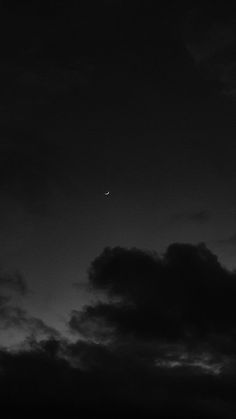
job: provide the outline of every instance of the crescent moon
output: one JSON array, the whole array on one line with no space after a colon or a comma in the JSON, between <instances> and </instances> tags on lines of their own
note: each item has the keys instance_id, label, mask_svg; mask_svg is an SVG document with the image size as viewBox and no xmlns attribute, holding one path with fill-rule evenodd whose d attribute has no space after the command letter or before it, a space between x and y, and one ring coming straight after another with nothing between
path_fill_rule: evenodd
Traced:
<instances>
[{"instance_id":1,"label":"crescent moon","mask_svg":"<svg viewBox=\"0 0 236 419\"><path fill-rule=\"evenodd\" d=\"M110 192L108 191L104 193L105 196L109 196L110 194Z\"/></svg>"}]
</instances>

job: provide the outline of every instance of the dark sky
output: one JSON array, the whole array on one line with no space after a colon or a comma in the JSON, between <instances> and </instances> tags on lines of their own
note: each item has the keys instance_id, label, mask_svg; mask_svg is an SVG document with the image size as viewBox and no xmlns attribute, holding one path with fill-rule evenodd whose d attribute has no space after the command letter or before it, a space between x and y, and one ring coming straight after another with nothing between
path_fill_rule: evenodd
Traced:
<instances>
[{"instance_id":1,"label":"dark sky","mask_svg":"<svg viewBox=\"0 0 236 419\"><path fill-rule=\"evenodd\" d=\"M165 2L157 7L157 2L112 0L61 1L49 0L45 3L40 1L2 2L0 8L0 334L0 389L2 404L12 418L24 412L26 417L58 416L87 418L96 417L122 418L140 415L146 418L188 417L234 418L236 414L235 392L236 388L236 323L236 192L236 9L223 3L202 6L179 2Z\"/></svg>"},{"instance_id":2,"label":"dark sky","mask_svg":"<svg viewBox=\"0 0 236 419\"><path fill-rule=\"evenodd\" d=\"M236 224L236 145L235 141L236 79L236 55L235 11L231 6L196 7L173 3L155 8L152 2L108 1L62 2L48 1L46 5L39 1L33 5L29 2L3 2L0 11L1 52L0 107L0 223L1 237L0 250L2 275L20 275L27 284L28 292L15 295L17 307L24 311L24 316L31 316L60 331L67 331L71 310L78 309L96 296L87 289L87 270L94 259L108 246L135 247L163 253L172 242L196 244L203 241L228 269L235 268ZM2 327L4 344L17 340L23 331ZM108 198L103 194L110 191Z\"/></svg>"}]
</instances>

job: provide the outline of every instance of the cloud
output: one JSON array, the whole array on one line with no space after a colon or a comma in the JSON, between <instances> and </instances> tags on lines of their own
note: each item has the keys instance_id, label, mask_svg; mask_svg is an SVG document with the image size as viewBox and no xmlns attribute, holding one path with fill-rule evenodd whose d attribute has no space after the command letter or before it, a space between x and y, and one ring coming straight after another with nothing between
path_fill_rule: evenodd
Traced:
<instances>
[{"instance_id":1,"label":"cloud","mask_svg":"<svg viewBox=\"0 0 236 419\"><path fill-rule=\"evenodd\" d=\"M235 50L236 42L235 19L235 10L230 6L225 5L225 7L215 5L213 8L208 6L195 8L187 15L183 30L186 47L196 64L203 74L217 83L219 88L222 93L235 98L236 88L236 59Z\"/></svg>"},{"instance_id":2,"label":"cloud","mask_svg":"<svg viewBox=\"0 0 236 419\"><path fill-rule=\"evenodd\" d=\"M198 245L182 244L175 243L170 245L162 257L154 253L141 251L137 249L111 248L106 248L100 256L95 259L91 266L89 276L90 284L97 290L103 291L108 296L108 301L86 306L82 311L73 311L70 321L70 326L72 330L91 337L111 338L133 336L143 339L162 339L174 343L183 342L187 344L196 341L209 341L213 335L221 336L226 335L234 336L235 320L236 274L229 271L220 264L217 258L203 243Z\"/></svg>"},{"instance_id":3,"label":"cloud","mask_svg":"<svg viewBox=\"0 0 236 419\"><path fill-rule=\"evenodd\" d=\"M27 285L24 278L23 277L19 272L14 273L16 274L9 274L5 273L0 276L0 290L5 289L18 293L21 295L25 295L27 293L28 289Z\"/></svg>"},{"instance_id":4,"label":"cloud","mask_svg":"<svg viewBox=\"0 0 236 419\"><path fill-rule=\"evenodd\" d=\"M123 387L125 393L119 393L120 385L116 387L120 404L124 394L132 405L141 408L147 405L153 414L158 414L162 417L187 417L197 413L202 417L233 417L236 407L231 396L236 384L235 378L236 364L235 316L236 274L229 271L221 265L216 256L202 243L197 245L174 243L168 247L163 255L134 248L128 249L118 247L105 249L92 263L89 272L89 282L94 289L104 293L106 299L86 306L82 311L73 310L69 324L73 332L87 339L67 346L68 358L74 367L87 371L91 374L95 372L114 379ZM136 402L132 397L129 384L135 388ZM140 392L139 379L144 383L142 396ZM172 410L166 405L166 397L171 400ZM114 400L111 387L108 392L110 400ZM136 384L132 381L135 375Z\"/></svg>"},{"instance_id":5,"label":"cloud","mask_svg":"<svg viewBox=\"0 0 236 419\"><path fill-rule=\"evenodd\" d=\"M34 417L40 417L45 410L51 415L61 414L71 416L79 416L83 418L98 417L132 417L136 415L144 418L165 417L191 417L195 415L200 417L233 418L235 407L234 395L235 387L235 380L225 379L209 374L199 374L187 365L179 369L170 369L157 366L150 369L146 363L137 362L136 357L121 351L121 347L117 349L85 342L79 342L72 344L55 339L48 339L32 345L27 349L16 352L0 351L0 387L2 398L2 408L7 409L9 416L14 413L34 413ZM72 364L66 360L69 356L81 361L81 364Z\"/></svg>"},{"instance_id":6,"label":"cloud","mask_svg":"<svg viewBox=\"0 0 236 419\"><path fill-rule=\"evenodd\" d=\"M227 238L219 240L218 241L217 243L227 245L236 246L236 233Z\"/></svg>"},{"instance_id":7,"label":"cloud","mask_svg":"<svg viewBox=\"0 0 236 419\"><path fill-rule=\"evenodd\" d=\"M22 308L4 304L0 306L0 330L12 329L15 331L19 330L25 332L27 336L35 337L36 338L44 336L48 337L55 336L53 337L59 336L59 332L58 332L53 328L46 325L44 321L36 317L32 317Z\"/></svg>"},{"instance_id":8,"label":"cloud","mask_svg":"<svg viewBox=\"0 0 236 419\"><path fill-rule=\"evenodd\" d=\"M188 222L192 222L198 224L204 224L211 220L212 215L210 211L206 209L204 209L197 211L193 212L189 211L190 212L179 213L174 215L174 220L179 221Z\"/></svg>"},{"instance_id":9,"label":"cloud","mask_svg":"<svg viewBox=\"0 0 236 419\"><path fill-rule=\"evenodd\" d=\"M0 387L4 408L13 416L16 411L26 415L33 412L40 417L45 410L51 415L62 414L66 417L79 416L83 418L96 417L165 417L200 417L233 418L236 412L235 395L236 386L235 329L235 275L221 266L216 256L203 244L196 245L173 243L163 255L138 249L106 248L91 264L89 272L90 286L104 294L104 299L90 304L81 311L73 310L70 321L70 327L80 338L70 341L55 333L38 319L32 318L22 309L9 306L9 301L1 301L0 316L3 325L28 329L28 337L18 350L0 350Z\"/></svg>"},{"instance_id":10,"label":"cloud","mask_svg":"<svg viewBox=\"0 0 236 419\"><path fill-rule=\"evenodd\" d=\"M14 273L16 274L2 273L0 277L0 328L2 336L2 346L4 343L4 332L11 330L17 335L19 331L23 336L27 336L33 337L38 339L44 337L58 337L60 332L49 326L42 320L32 316L25 310L17 305L13 301L18 299L19 296L24 297L28 291L27 285L23 277L19 272Z\"/></svg>"}]
</instances>

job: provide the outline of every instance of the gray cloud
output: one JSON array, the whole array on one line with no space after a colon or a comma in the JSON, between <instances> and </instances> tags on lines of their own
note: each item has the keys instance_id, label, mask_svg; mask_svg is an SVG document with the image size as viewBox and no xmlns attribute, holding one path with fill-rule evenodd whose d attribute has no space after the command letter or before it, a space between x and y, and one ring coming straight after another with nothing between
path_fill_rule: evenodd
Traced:
<instances>
[{"instance_id":1,"label":"gray cloud","mask_svg":"<svg viewBox=\"0 0 236 419\"><path fill-rule=\"evenodd\" d=\"M190 212L185 212L176 214L173 216L173 220L176 221L186 222L190 222L198 224L204 224L211 220L212 214L209 210L205 209L204 209L197 211L193 212L189 211Z\"/></svg>"},{"instance_id":2,"label":"gray cloud","mask_svg":"<svg viewBox=\"0 0 236 419\"><path fill-rule=\"evenodd\" d=\"M219 244L228 245L232 246L236 246L236 233L234 234L233 234L230 236L224 239L221 239L216 242Z\"/></svg>"},{"instance_id":3,"label":"gray cloud","mask_svg":"<svg viewBox=\"0 0 236 419\"><path fill-rule=\"evenodd\" d=\"M23 332L24 335L37 338L42 337L59 337L59 333L54 328L50 327L41 319L31 316L27 311L13 303L13 296L16 301L18 296L25 296L29 290L23 276L17 272L14 274L2 273L0 277L0 328L2 331L6 331L10 330Z\"/></svg>"},{"instance_id":4,"label":"gray cloud","mask_svg":"<svg viewBox=\"0 0 236 419\"><path fill-rule=\"evenodd\" d=\"M236 33L235 25L236 19L235 10L229 6L224 8L214 5L213 8L206 5L205 7L199 7L191 11L185 21L183 33L187 49L198 67L206 77L217 83L220 91L222 93L235 98L236 86Z\"/></svg>"},{"instance_id":5,"label":"gray cloud","mask_svg":"<svg viewBox=\"0 0 236 419\"><path fill-rule=\"evenodd\" d=\"M4 304L0 306L0 328L3 330L10 329L24 331L28 335L33 336L37 339L39 336L48 337L59 337L60 334L54 328L50 327L44 323L40 318L32 317L22 308Z\"/></svg>"},{"instance_id":6,"label":"gray cloud","mask_svg":"<svg viewBox=\"0 0 236 419\"><path fill-rule=\"evenodd\" d=\"M22 275L18 272L14 273L16 274L11 274L3 273L0 277L0 290L2 290L6 289L11 292L15 292L21 294L19 295L24 295L27 293L28 289L26 282Z\"/></svg>"}]
</instances>

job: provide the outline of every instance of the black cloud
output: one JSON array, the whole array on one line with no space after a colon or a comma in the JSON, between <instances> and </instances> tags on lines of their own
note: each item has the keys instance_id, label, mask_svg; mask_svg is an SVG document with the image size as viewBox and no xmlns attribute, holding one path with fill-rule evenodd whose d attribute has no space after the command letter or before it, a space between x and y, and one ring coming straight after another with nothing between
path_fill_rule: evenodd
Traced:
<instances>
[{"instance_id":1,"label":"black cloud","mask_svg":"<svg viewBox=\"0 0 236 419\"><path fill-rule=\"evenodd\" d=\"M229 271L221 266L217 258L204 244L194 245L176 243L169 246L163 257L136 249L108 248L92 263L89 276L91 285L96 289L103 290L111 300L106 302L99 302L95 305L86 307L82 312L73 311L70 323L71 329L90 335L94 333L98 336L100 330L103 336L112 332L124 335L134 335L141 338L160 338L175 342L182 340L186 342L197 339L207 339L214 335L230 334L234 337L235 321L236 274Z\"/></svg>"},{"instance_id":2,"label":"black cloud","mask_svg":"<svg viewBox=\"0 0 236 419\"><path fill-rule=\"evenodd\" d=\"M78 415L83 418L94 416L99 417L131 417L135 416L152 418L157 417L200 417L233 418L235 407L234 400L235 380L195 374L191 368L181 368L177 371L164 371L159 368L150 368L144 363L138 363L136 357L128 356L119 350L112 349L98 345L81 342L70 344L51 339L40 343L31 345L30 349L20 351L16 353L0 351L0 364L2 373L0 379L0 387L2 399L2 407L10 415L18 413L32 414L36 417L40 417L45 411L51 415ZM72 356L78 360L77 365L73 364L66 359Z\"/></svg>"},{"instance_id":3,"label":"black cloud","mask_svg":"<svg viewBox=\"0 0 236 419\"><path fill-rule=\"evenodd\" d=\"M97 290L103 291L106 298L87 307L81 312L74 310L70 320L70 327L76 333L83 334L91 339L82 339L72 342L56 334L37 319L33 319L21 309L5 308L10 302L2 300L0 316L6 314L15 327L26 327L31 333L18 351L0 350L0 389L3 401L2 405L11 416L17 412L39 416L43 414L72 416L77 415L82 418L92 417L132 417L138 415L145 418L196 417L233 418L236 410L235 399L236 382L235 377L236 366L234 333L235 327L235 274L222 267L217 258L204 244L195 245L174 243L162 255L137 249L107 248L92 262L89 273L90 284ZM34 330L41 331L44 337L40 340Z\"/></svg>"}]
</instances>

